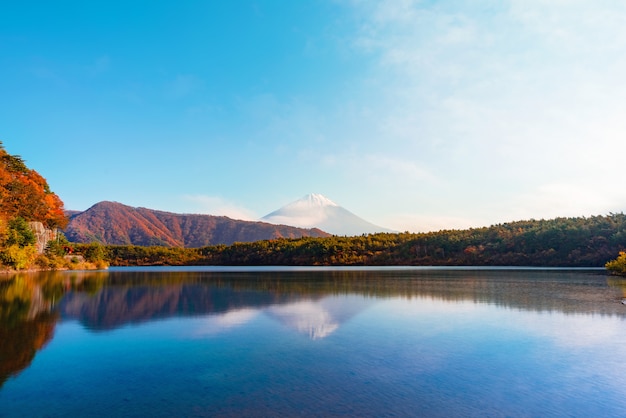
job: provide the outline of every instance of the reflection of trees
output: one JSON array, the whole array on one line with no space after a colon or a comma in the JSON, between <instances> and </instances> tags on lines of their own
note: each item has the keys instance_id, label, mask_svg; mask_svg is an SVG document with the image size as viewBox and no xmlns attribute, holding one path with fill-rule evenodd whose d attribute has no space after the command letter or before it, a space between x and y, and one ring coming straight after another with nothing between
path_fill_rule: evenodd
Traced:
<instances>
[{"instance_id":1,"label":"reflection of trees","mask_svg":"<svg viewBox=\"0 0 626 418\"><path fill-rule=\"evenodd\" d=\"M138 283L131 286L107 286L93 296L75 292L67 296L59 306L63 318L72 318L78 320L90 329L103 330L119 327L129 323L135 323L177 316L188 316L213 314L248 308L256 308L285 303L297 298L293 296L247 289L236 290L230 287L213 283L200 284L194 283L147 285Z\"/></svg>"},{"instance_id":2,"label":"reflection of trees","mask_svg":"<svg viewBox=\"0 0 626 418\"><path fill-rule=\"evenodd\" d=\"M608 279L608 285L614 288L620 289L623 298L626 298L626 278L620 278L612 277Z\"/></svg>"},{"instance_id":3,"label":"reflection of trees","mask_svg":"<svg viewBox=\"0 0 626 418\"><path fill-rule=\"evenodd\" d=\"M28 367L34 358L37 351L43 348L51 339L53 335L55 326L58 316L57 314L44 312L36 316L36 318L23 321L13 326L0 326L0 388L10 376L18 374L22 370Z\"/></svg>"},{"instance_id":4,"label":"reflection of trees","mask_svg":"<svg viewBox=\"0 0 626 418\"><path fill-rule=\"evenodd\" d=\"M58 313L53 309L67 290L93 287L102 282L103 274L94 272L88 274L81 272L63 273L53 272L34 274L19 274L0 282L0 387L11 376L17 374L31 363L37 351L43 348L53 336L55 325L59 317Z\"/></svg>"},{"instance_id":5,"label":"reflection of trees","mask_svg":"<svg viewBox=\"0 0 626 418\"><path fill-rule=\"evenodd\" d=\"M253 308L296 302L303 299L317 300L326 296L354 294L369 297L431 298L446 301L470 301L526 310L624 315L623 306L619 303L621 292L617 286L607 286L605 275L599 272L555 272L538 270L471 270L425 269L421 270L368 270L253 272L213 272L209 271L183 272L110 272L105 286L91 297L83 293L75 292L65 298L61 308L63 316L77 319L93 328L106 329L129 323L173 316L223 313L234 309Z\"/></svg>"},{"instance_id":6,"label":"reflection of trees","mask_svg":"<svg viewBox=\"0 0 626 418\"><path fill-rule=\"evenodd\" d=\"M609 279L609 287L604 271L577 271L519 270L441 269L435 268L418 270L379 270L308 272L286 273L265 273L254 276L242 275L229 283L234 289L259 288L269 292L289 293L320 296L356 294L368 297L379 297L430 298L449 302L464 301L492 304L503 307L535 311L556 311L565 313L626 315L624 308L619 302L622 288L626 292L626 281L619 287L615 284L617 279Z\"/></svg>"}]
</instances>

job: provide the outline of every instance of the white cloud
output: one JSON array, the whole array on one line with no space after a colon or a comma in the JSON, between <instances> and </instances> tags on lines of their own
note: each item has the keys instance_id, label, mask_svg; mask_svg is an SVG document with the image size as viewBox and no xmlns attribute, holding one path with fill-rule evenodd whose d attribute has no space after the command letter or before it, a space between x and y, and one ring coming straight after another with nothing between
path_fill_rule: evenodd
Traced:
<instances>
[{"instance_id":1,"label":"white cloud","mask_svg":"<svg viewBox=\"0 0 626 418\"><path fill-rule=\"evenodd\" d=\"M431 173L429 169L418 162L405 158L386 155L380 155L370 154L362 155L356 152L348 152L341 154L325 154L317 156L321 164L336 169L342 169L352 174L353 177L362 179L370 182L374 182L380 179L384 179L390 176L403 183L426 182L430 184L435 184L439 182L439 179ZM313 158L310 154L308 158Z\"/></svg>"},{"instance_id":2,"label":"white cloud","mask_svg":"<svg viewBox=\"0 0 626 418\"><path fill-rule=\"evenodd\" d=\"M609 190L601 185L577 184L563 184L553 183L542 185L528 193L515 196L514 201L515 210L513 219L528 219L532 217L539 217L547 219L563 216L583 216L603 214L619 211L622 203L626 200L626 192Z\"/></svg>"},{"instance_id":3,"label":"white cloud","mask_svg":"<svg viewBox=\"0 0 626 418\"><path fill-rule=\"evenodd\" d=\"M371 89L367 105L373 117L364 121L361 149L375 149L377 160L396 170L376 170L380 184L386 184L399 196L414 195L412 202L416 215L408 214L408 198L402 197L394 218L434 225L451 221L449 227L482 221L489 223L533 217L573 216L605 213L626 207L626 192L621 192L621 158L626 152L623 134L626 130L623 75L626 71L626 3L586 1L511 0L507 2L476 2L360 1L351 3L359 23L359 31L354 41L355 49L375 59L366 83ZM445 185L445 194L424 185L416 189L406 178L418 176L417 169ZM402 230L399 222L375 221ZM424 210L423 200L440 209ZM345 161L336 157L328 160L339 166Z\"/></svg>"},{"instance_id":4,"label":"white cloud","mask_svg":"<svg viewBox=\"0 0 626 418\"><path fill-rule=\"evenodd\" d=\"M220 197L203 195L185 195L181 198L186 202L185 206L187 209L183 212L190 213L200 213L218 216L226 216L233 219L246 220L255 220L259 218L255 213L248 209L237 204Z\"/></svg>"},{"instance_id":5,"label":"white cloud","mask_svg":"<svg viewBox=\"0 0 626 418\"><path fill-rule=\"evenodd\" d=\"M432 213L417 214L413 213L395 213L387 217L383 216L379 222L390 229L402 232L406 231L413 232L424 232L445 230L452 229L465 229L473 227L479 227L487 225L490 221L486 219L467 218L434 214Z\"/></svg>"}]
</instances>

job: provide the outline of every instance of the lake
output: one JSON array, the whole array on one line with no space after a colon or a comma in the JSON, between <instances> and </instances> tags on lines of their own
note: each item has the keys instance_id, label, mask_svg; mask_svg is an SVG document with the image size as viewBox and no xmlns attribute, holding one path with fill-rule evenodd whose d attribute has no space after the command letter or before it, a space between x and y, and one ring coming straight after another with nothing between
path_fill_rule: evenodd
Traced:
<instances>
[{"instance_id":1,"label":"lake","mask_svg":"<svg viewBox=\"0 0 626 418\"><path fill-rule=\"evenodd\" d=\"M165 267L159 268L113 268L108 271L22 274L0 281L0 417L122 416L129 417L314 416L422 416L430 417L475 416L540 417L549 416L626 416L626 304L626 281L608 276L602 270L427 268L290 268Z\"/></svg>"}]
</instances>

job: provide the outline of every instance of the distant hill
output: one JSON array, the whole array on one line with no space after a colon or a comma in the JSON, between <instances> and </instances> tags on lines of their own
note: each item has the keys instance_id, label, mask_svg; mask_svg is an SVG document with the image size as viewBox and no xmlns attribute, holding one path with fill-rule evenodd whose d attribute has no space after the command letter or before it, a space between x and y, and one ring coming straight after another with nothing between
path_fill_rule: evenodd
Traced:
<instances>
[{"instance_id":1,"label":"distant hill","mask_svg":"<svg viewBox=\"0 0 626 418\"><path fill-rule=\"evenodd\" d=\"M321 237L329 236L329 234L316 228L308 229L282 225L273 225L268 223L237 220L221 216L190 214L179 214L129 206L120 203L104 201L96 204L83 212L71 212L69 224L64 232L69 241L82 243L95 242L112 245L134 245L149 246L153 245L181 247L200 247L221 244L229 245L235 242L250 242L278 238Z\"/></svg>"},{"instance_id":2,"label":"distant hill","mask_svg":"<svg viewBox=\"0 0 626 418\"><path fill-rule=\"evenodd\" d=\"M321 194L308 194L302 198L287 205L261 218L262 221L268 222L274 224L290 225L303 228L319 228L335 235L356 236L364 234L386 232L395 232L368 222L349 211L345 209Z\"/></svg>"}]
</instances>

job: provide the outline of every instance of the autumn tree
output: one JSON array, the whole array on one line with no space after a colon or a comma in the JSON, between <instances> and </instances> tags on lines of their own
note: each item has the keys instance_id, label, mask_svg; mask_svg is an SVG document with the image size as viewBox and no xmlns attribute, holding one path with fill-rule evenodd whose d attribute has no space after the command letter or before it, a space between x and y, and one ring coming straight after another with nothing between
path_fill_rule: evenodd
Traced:
<instances>
[{"instance_id":1,"label":"autumn tree","mask_svg":"<svg viewBox=\"0 0 626 418\"><path fill-rule=\"evenodd\" d=\"M0 264L18 270L32 267L37 259L38 252L35 246L36 238L28 222L41 222L48 228L63 228L67 225L68 220L64 213L63 203L56 194L52 193L46 180L34 170L28 168L21 157L7 153L0 141Z\"/></svg>"},{"instance_id":2,"label":"autumn tree","mask_svg":"<svg viewBox=\"0 0 626 418\"><path fill-rule=\"evenodd\" d=\"M0 219L8 220L20 217L28 221L40 221L48 228L63 228L67 225L68 220L64 213L63 203L57 195L50 191L47 181L36 171L28 168L20 156L8 154L0 141Z\"/></svg>"},{"instance_id":3,"label":"autumn tree","mask_svg":"<svg viewBox=\"0 0 626 418\"><path fill-rule=\"evenodd\" d=\"M617 275L626 276L626 252L620 251L619 255L617 258L606 263L605 266L610 272Z\"/></svg>"}]
</instances>

